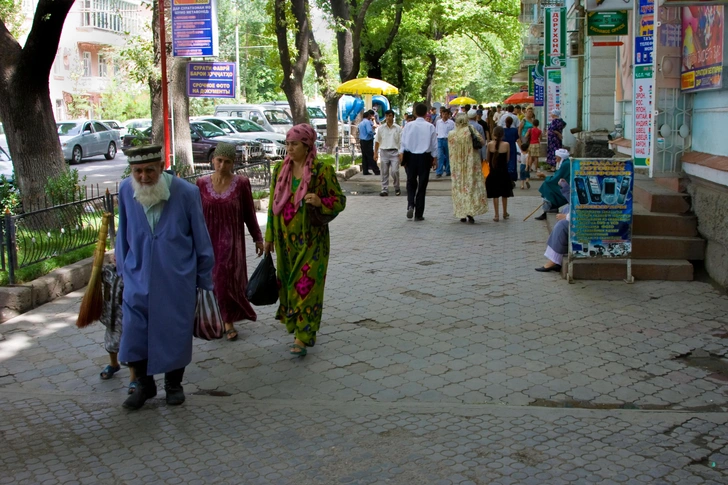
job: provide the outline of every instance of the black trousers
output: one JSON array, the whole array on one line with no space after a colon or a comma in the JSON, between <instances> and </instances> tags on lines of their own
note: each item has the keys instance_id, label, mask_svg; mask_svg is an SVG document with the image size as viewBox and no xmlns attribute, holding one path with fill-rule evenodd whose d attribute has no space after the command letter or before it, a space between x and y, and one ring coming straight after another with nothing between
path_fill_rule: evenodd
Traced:
<instances>
[{"instance_id":1,"label":"black trousers","mask_svg":"<svg viewBox=\"0 0 728 485\"><path fill-rule=\"evenodd\" d=\"M142 380L142 381L151 379L153 382L153 376L147 376L147 368L148 360L140 360L142 361L131 362L128 364L135 372L138 380ZM185 371L185 367L165 373L165 383L175 387L180 385Z\"/></svg>"},{"instance_id":2,"label":"black trousers","mask_svg":"<svg viewBox=\"0 0 728 485\"><path fill-rule=\"evenodd\" d=\"M403 159L407 176L407 188L408 208L413 207L415 210L415 217L422 217L425 209L425 202L426 190L429 180L429 174L432 166L433 158L430 153L415 154L405 151L403 155Z\"/></svg>"},{"instance_id":3,"label":"black trousers","mask_svg":"<svg viewBox=\"0 0 728 485\"><path fill-rule=\"evenodd\" d=\"M362 152L362 172L367 175L371 169L376 175L380 173L378 166L374 160L373 155L374 140L360 140L360 144Z\"/></svg>"}]
</instances>

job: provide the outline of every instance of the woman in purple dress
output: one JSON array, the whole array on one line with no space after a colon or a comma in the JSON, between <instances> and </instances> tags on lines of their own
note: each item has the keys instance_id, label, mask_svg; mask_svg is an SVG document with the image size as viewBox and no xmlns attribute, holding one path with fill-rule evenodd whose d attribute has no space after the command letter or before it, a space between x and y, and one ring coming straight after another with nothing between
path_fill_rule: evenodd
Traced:
<instances>
[{"instance_id":1,"label":"woman in purple dress","mask_svg":"<svg viewBox=\"0 0 728 485\"><path fill-rule=\"evenodd\" d=\"M219 305L224 324L227 341L235 341L238 335L233 322L241 320L256 321L257 315L245 297L248 280L246 261L245 234L245 225L255 244L257 256L261 256L263 252L263 237L256 216L250 183L247 177L236 175L233 171L235 156L235 145L219 142L213 155L214 174L197 179L196 183L200 190L204 215L214 251L215 261L213 272L214 293Z\"/></svg>"},{"instance_id":2,"label":"woman in purple dress","mask_svg":"<svg viewBox=\"0 0 728 485\"><path fill-rule=\"evenodd\" d=\"M551 168L555 168L557 161L556 163L555 151L562 148L563 130L567 124L560 117L560 110L554 109L551 113L552 120L548 127L547 162Z\"/></svg>"}]
</instances>

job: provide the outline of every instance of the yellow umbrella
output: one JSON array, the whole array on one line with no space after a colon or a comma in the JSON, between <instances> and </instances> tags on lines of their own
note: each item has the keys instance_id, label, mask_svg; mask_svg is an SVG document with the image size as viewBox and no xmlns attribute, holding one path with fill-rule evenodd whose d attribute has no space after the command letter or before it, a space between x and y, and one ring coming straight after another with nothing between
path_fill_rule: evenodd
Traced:
<instances>
[{"instance_id":1,"label":"yellow umbrella","mask_svg":"<svg viewBox=\"0 0 728 485\"><path fill-rule=\"evenodd\" d=\"M451 100L449 104L452 105L458 105L460 106L468 104L477 104L477 102L475 99L467 97L458 97L452 100Z\"/></svg>"},{"instance_id":2,"label":"yellow umbrella","mask_svg":"<svg viewBox=\"0 0 728 485\"><path fill-rule=\"evenodd\" d=\"M337 87L336 92L340 94L363 95L386 95L397 94L399 93L398 88L382 80L371 78L358 78L346 82Z\"/></svg>"}]
</instances>

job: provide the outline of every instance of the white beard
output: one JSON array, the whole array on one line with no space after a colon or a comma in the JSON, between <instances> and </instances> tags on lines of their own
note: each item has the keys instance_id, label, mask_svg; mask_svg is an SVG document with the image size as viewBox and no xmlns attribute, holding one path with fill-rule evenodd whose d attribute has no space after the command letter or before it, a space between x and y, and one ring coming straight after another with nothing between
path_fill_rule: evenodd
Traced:
<instances>
[{"instance_id":1,"label":"white beard","mask_svg":"<svg viewBox=\"0 0 728 485\"><path fill-rule=\"evenodd\" d=\"M131 180L134 193L134 198L145 207L151 207L163 200L167 200L170 193L163 176L161 174L158 181L154 186L146 185L142 185L133 178Z\"/></svg>"}]
</instances>

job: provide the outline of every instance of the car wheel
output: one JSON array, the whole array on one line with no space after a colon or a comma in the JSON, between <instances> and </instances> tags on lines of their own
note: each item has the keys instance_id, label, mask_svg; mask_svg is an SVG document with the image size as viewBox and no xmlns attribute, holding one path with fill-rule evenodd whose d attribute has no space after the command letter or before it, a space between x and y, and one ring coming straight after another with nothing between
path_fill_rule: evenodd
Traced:
<instances>
[{"instance_id":1,"label":"car wheel","mask_svg":"<svg viewBox=\"0 0 728 485\"><path fill-rule=\"evenodd\" d=\"M117 150L116 146L114 142L110 142L107 152L104 156L106 160L111 160L115 158L117 151Z\"/></svg>"},{"instance_id":2,"label":"car wheel","mask_svg":"<svg viewBox=\"0 0 728 485\"><path fill-rule=\"evenodd\" d=\"M73 148L71 162L76 163L81 163L83 154L80 146L77 145Z\"/></svg>"}]
</instances>

